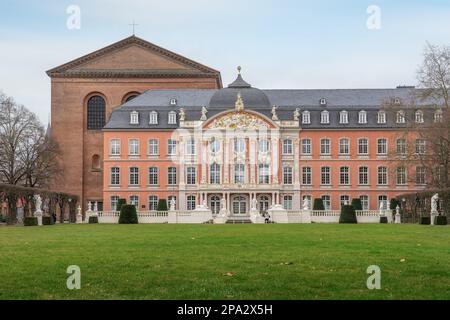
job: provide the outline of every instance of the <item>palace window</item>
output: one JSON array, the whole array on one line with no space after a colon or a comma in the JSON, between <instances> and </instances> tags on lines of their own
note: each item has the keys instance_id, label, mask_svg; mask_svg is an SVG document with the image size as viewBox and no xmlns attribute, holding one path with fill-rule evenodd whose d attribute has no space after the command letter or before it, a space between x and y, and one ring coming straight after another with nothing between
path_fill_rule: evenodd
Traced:
<instances>
[{"instance_id":1,"label":"palace window","mask_svg":"<svg viewBox=\"0 0 450 320\"><path fill-rule=\"evenodd\" d=\"M406 185L407 182L406 177L406 168L404 167L398 167L396 170L396 181L397 185Z\"/></svg>"},{"instance_id":2,"label":"palace window","mask_svg":"<svg viewBox=\"0 0 450 320\"><path fill-rule=\"evenodd\" d=\"M418 109L415 113L415 122L418 123L423 123L424 121L424 116L423 111L419 110Z\"/></svg>"},{"instance_id":3,"label":"palace window","mask_svg":"<svg viewBox=\"0 0 450 320\"><path fill-rule=\"evenodd\" d=\"M149 185L158 185L158 168L156 167L150 167L149 170Z\"/></svg>"},{"instance_id":4,"label":"palace window","mask_svg":"<svg viewBox=\"0 0 450 320\"><path fill-rule=\"evenodd\" d=\"M270 148L270 144L268 140L264 139L260 140L259 141L259 152L261 153L265 153L269 152Z\"/></svg>"},{"instance_id":5,"label":"palace window","mask_svg":"<svg viewBox=\"0 0 450 320\"><path fill-rule=\"evenodd\" d=\"M350 196L346 195L341 195L340 198L340 205L341 207L345 205L349 205L350 203Z\"/></svg>"},{"instance_id":6,"label":"palace window","mask_svg":"<svg viewBox=\"0 0 450 320\"><path fill-rule=\"evenodd\" d=\"M128 145L129 151L129 155L132 156L138 156L140 154L140 150L139 141L138 139L130 139L129 142L129 147Z\"/></svg>"},{"instance_id":7,"label":"palace window","mask_svg":"<svg viewBox=\"0 0 450 320\"><path fill-rule=\"evenodd\" d=\"M311 144L311 139L307 138L308 139L302 139L301 143L302 145L302 155L311 155L312 151Z\"/></svg>"},{"instance_id":8,"label":"palace window","mask_svg":"<svg viewBox=\"0 0 450 320\"><path fill-rule=\"evenodd\" d=\"M173 139L168 139L167 144L167 149L168 155L172 156L176 155L177 151L177 141Z\"/></svg>"},{"instance_id":9,"label":"palace window","mask_svg":"<svg viewBox=\"0 0 450 320\"><path fill-rule=\"evenodd\" d=\"M381 138L377 140L377 154L380 155L387 155L388 148L387 147L387 139L385 138Z\"/></svg>"},{"instance_id":10,"label":"palace window","mask_svg":"<svg viewBox=\"0 0 450 320\"><path fill-rule=\"evenodd\" d=\"M132 94L130 95L125 99L125 103L129 102L134 99L139 95L136 94Z\"/></svg>"},{"instance_id":11,"label":"palace window","mask_svg":"<svg viewBox=\"0 0 450 320\"><path fill-rule=\"evenodd\" d=\"M186 141L186 154L189 155L195 155L196 153L196 143L194 138L191 138Z\"/></svg>"},{"instance_id":12,"label":"palace window","mask_svg":"<svg viewBox=\"0 0 450 320\"><path fill-rule=\"evenodd\" d=\"M245 139L241 138L236 138L234 141L234 151L237 153L243 153L245 150Z\"/></svg>"},{"instance_id":13,"label":"palace window","mask_svg":"<svg viewBox=\"0 0 450 320\"><path fill-rule=\"evenodd\" d=\"M137 167L130 167L129 170L129 184L132 185L139 185L139 168Z\"/></svg>"},{"instance_id":14,"label":"palace window","mask_svg":"<svg viewBox=\"0 0 450 320\"><path fill-rule=\"evenodd\" d=\"M367 122L367 112L363 110L359 112L358 116L358 120L359 124L366 124Z\"/></svg>"},{"instance_id":15,"label":"palace window","mask_svg":"<svg viewBox=\"0 0 450 320\"><path fill-rule=\"evenodd\" d=\"M119 196L115 195L114 195L110 197L110 207L111 211L115 211L117 210L117 206L119 198Z\"/></svg>"},{"instance_id":16,"label":"palace window","mask_svg":"<svg viewBox=\"0 0 450 320\"><path fill-rule=\"evenodd\" d=\"M387 121L386 116L386 112L384 111L378 111L377 118L377 119L378 124L385 124Z\"/></svg>"},{"instance_id":17,"label":"palace window","mask_svg":"<svg viewBox=\"0 0 450 320\"><path fill-rule=\"evenodd\" d=\"M322 195L321 199L322 199L325 211L326 210L331 210L331 196L329 195Z\"/></svg>"},{"instance_id":18,"label":"palace window","mask_svg":"<svg viewBox=\"0 0 450 320\"><path fill-rule=\"evenodd\" d=\"M284 195L283 198L283 208L286 210L292 210L292 207L293 199L292 195Z\"/></svg>"},{"instance_id":19,"label":"palace window","mask_svg":"<svg viewBox=\"0 0 450 320\"><path fill-rule=\"evenodd\" d=\"M169 167L168 170L168 185L176 185L177 183L177 168L175 167Z\"/></svg>"},{"instance_id":20,"label":"palace window","mask_svg":"<svg viewBox=\"0 0 450 320\"><path fill-rule=\"evenodd\" d=\"M422 155L426 153L426 141L423 139L416 139L415 145L416 149L416 154Z\"/></svg>"},{"instance_id":21,"label":"palace window","mask_svg":"<svg viewBox=\"0 0 450 320\"><path fill-rule=\"evenodd\" d=\"M319 101L319 103L321 106L325 106L327 104L327 100L325 98L321 98Z\"/></svg>"},{"instance_id":22,"label":"palace window","mask_svg":"<svg viewBox=\"0 0 450 320\"><path fill-rule=\"evenodd\" d=\"M245 168L244 164L235 164L234 167L234 182L237 184L244 184L245 182Z\"/></svg>"},{"instance_id":23,"label":"palace window","mask_svg":"<svg viewBox=\"0 0 450 320\"><path fill-rule=\"evenodd\" d=\"M268 184L270 183L269 166L268 164L260 164L259 167L259 184Z\"/></svg>"},{"instance_id":24,"label":"palace window","mask_svg":"<svg viewBox=\"0 0 450 320\"><path fill-rule=\"evenodd\" d=\"M348 124L348 112L346 111L341 111L340 114L340 123L343 124Z\"/></svg>"},{"instance_id":25,"label":"palace window","mask_svg":"<svg viewBox=\"0 0 450 320\"><path fill-rule=\"evenodd\" d=\"M110 155L113 156L119 156L121 152L120 139L111 139L110 142Z\"/></svg>"},{"instance_id":26,"label":"palace window","mask_svg":"<svg viewBox=\"0 0 450 320\"><path fill-rule=\"evenodd\" d=\"M169 102L170 105L173 106L177 105L177 99L175 98L171 98Z\"/></svg>"},{"instance_id":27,"label":"palace window","mask_svg":"<svg viewBox=\"0 0 450 320\"><path fill-rule=\"evenodd\" d=\"M157 156L159 153L159 144L157 139L150 139L148 143L148 154L151 156Z\"/></svg>"},{"instance_id":28,"label":"palace window","mask_svg":"<svg viewBox=\"0 0 450 320\"><path fill-rule=\"evenodd\" d=\"M401 110L402 111L398 111L396 117L396 121L398 124L402 124L406 123L406 121L405 112Z\"/></svg>"},{"instance_id":29,"label":"palace window","mask_svg":"<svg viewBox=\"0 0 450 320\"><path fill-rule=\"evenodd\" d=\"M348 138L341 138L339 141L339 154L344 155L346 155L350 154L350 142Z\"/></svg>"},{"instance_id":30,"label":"palace window","mask_svg":"<svg viewBox=\"0 0 450 320\"><path fill-rule=\"evenodd\" d=\"M396 143L397 145L397 154L400 155L406 155L407 151L407 143L406 139L397 139Z\"/></svg>"},{"instance_id":31,"label":"palace window","mask_svg":"<svg viewBox=\"0 0 450 320\"><path fill-rule=\"evenodd\" d=\"M330 185L331 183L331 171L330 167L326 167L321 167L321 185Z\"/></svg>"},{"instance_id":32,"label":"palace window","mask_svg":"<svg viewBox=\"0 0 450 320\"><path fill-rule=\"evenodd\" d=\"M130 124L139 124L139 113L136 111L132 111L130 114Z\"/></svg>"},{"instance_id":33,"label":"palace window","mask_svg":"<svg viewBox=\"0 0 450 320\"><path fill-rule=\"evenodd\" d=\"M416 169L416 184L421 185L427 184L426 183L426 167L422 166L417 166Z\"/></svg>"},{"instance_id":34,"label":"palace window","mask_svg":"<svg viewBox=\"0 0 450 320\"><path fill-rule=\"evenodd\" d=\"M194 167L187 167L186 170L186 183L189 185L195 185L196 183L196 168Z\"/></svg>"},{"instance_id":35,"label":"palace window","mask_svg":"<svg viewBox=\"0 0 450 320\"><path fill-rule=\"evenodd\" d=\"M168 113L168 124L171 125L177 124L177 116L176 112L172 111Z\"/></svg>"},{"instance_id":36,"label":"palace window","mask_svg":"<svg viewBox=\"0 0 450 320\"><path fill-rule=\"evenodd\" d=\"M341 167L340 168L340 184L343 185L348 185L350 184L349 173L349 167L345 166Z\"/></svg>"},{"instance_id":37,"label":"palace window","mask_svg":"<svg viewBox=\"0 0 450 320\"><path fill-rule=\"evenodd\" d=\"M218 139L214 138L209 142L209 144L210 152L214 154L219 153L220 151L220 141Z\"/></svg>"},{"instance_id":38,"label":"palace window","mask_svg":"<svg viewBox=\"0 0 450 320\"><path fill-rule=\"evenodd\" d=\"M211 197L210 202L210 206L212 213L212 214L216 215L219 214L221 205L219 196L214 195L214 196Z\"/></svg>"},{"instance_id":39,"label":"palace window","mask_svg":"<svg viewBox=\"0 0 450 320\"><path fill-rule=\"evenodd\" d=\"M362 209L363 210L369 210L369 199L368 195L360 195L359 200L360 198Z\"/></svg>"},{"instance_id":40,"label":"palace window","mask_svg":"<svg viewBox=\"0 0 450 320\"><path fill-rule=\"evenodd\" d=\"M187 197L187 210L191 211L194 210L195 210L196 206L196 197L194 195L190 195L188 196Z\"/></svg>"},{"instance_id":41,"label":"palace window","mask_svg":"<svg viewBox=\"0 0 450 320\"><path fill-rule=\"evenodd\" d=\"M112 167L110 170L110 181L111 185L120 185L120 168L118 167Z\"/></svg>"},{"instance_id":42,"label":"palace window","mask_svg":"<svg viewBox=\"0 0 450 320\"><path fill-rule=\"evenodd\" d=\"M302 124L310 124L311 122L310 116L310 112L308 111L304 111L302 114Z\"/></svg>"},{"instance_id":43,"label":"palace window","mask_svg":"<svg viewBox=\"0 0 450 320\"><path fill-rule=\"evenodd\" d=\"M148 207L149 211L156 211L158 206L158 197L154 195L150 195L152 196L149 196L149 200Z\"/></svg>"},{"instance_id":44,"label":"palace window","mask_svg":"<svg viewBox=\"0 0 450 320\"><path fill-rule=\"evenodd\" d=\"M293 153L293 141L290 139L285 139L283 142L283 154L286 155L292 155Z\"/></svg>"},{"instance_id":45,"label":"palace window","mask_svg":"<svg viewBox=\"0 0 450 320\"><path fill-rule=\"evenodd\" d=\"M378 185L387 185L388 183L388 172L387 167L381 166L382 167L378 167L378 182L377 180Z\"/></svg>"},{"instance_id":46,"label":"palace window","mask_svg":"<svg viewBox=\"0 0 450 320\"><path fill-rule=\"evenodd\" d=\"M283 184L285 184L289 185L293 183L293 168L290 166L285 166L283 169Z\"/></svg>"},{"instance_id":47,"label":"palace window","mask_svg":"<svg viewBox=\"0 0 450 320\"><path fill-rule=\"evenodd\" d=\"M435 111L434 116L434 122L438 123L442 122L443 118L443 113L442 109L439 109Z\"/></svg>"},{"instance_id":48,"label":"palace window","mask_svg":"<svg viewBox=\"0 0 450 320\"><path fill-rule=\"evenodd\" d=\"M327 111L322 111L321 114L321 124L329 124L329 112Z\"/></svg>"},{"instance_id":49,"label":"palace window","mask_svg":"<svg viewBox=\"0 0 450 320\"><path fill-rule=\"evenodd\" d=\"M215 163L210 165L210 176L209 174L210 180L210 184L220 184L221 168L222 167L218 164Z\"/></svg>"},{"instance_id":50,"label":"palace window","mask_svg":"<svg viewBox=\"0 0 450 320\"><path fill-rule=\"evenodd\" d=\"M149 124L152 125L157 125L158 123L158 113L155 111L151 111L153 112L150 112L149 120Z\"/></svg>"},{"instance_id":51,"label":"palace window","mask_svg":"<svg viewBox=\"0 0 450 320\"><path fill-rule=\"evenodd\" d=\"M366 138L362 138L358 139L358 154L361 155L367 155L368 153L368 139Z\"/></svg>"},{"instance_id":52,"label":"palace window","mask_svg":"<svg viewBox=\"0 0 450 320\"><path fill-rule=\"evenodd\" d=\"M330 139L326 138L320 140L321 147L320 150L321 155L330 155L331 151L330 144Z\"/></svg>"},{"instance_id":53,"label":"palace window","mask_svg":"<svg viewBox=\"0 0 450 320\"><path fill-rule=\"evenodd\" d=\"M368 185L369 183L369 171L368 167L364 166L360 167L359 168L359 184L362 185Z\"/></svg>"},{"instance_id":54,"label":"palace window","mask_svg":"<svg viewBox=\"0 0 450 320\"><path fill-rule=\"evenodd\" d=\"M385 209L383 210L387 210L388 208L388 197L385 195L379 195L378 198L378 204L377 202L378 207L376 208L380 208L381 207Z\"/></svg>"},{"instance_id":55,"label":"palace window","mask_svg":"<svg viewBox=\"0 0 450 320\"><path fill-rule=\"evenodd\" d=\"M100 96L93 96L88 100L87 105L87 130L98 130L102 129L105 124L105 114L106 104L104 99Z\"/></svg>"},{"instance_id":56,"label":"palace window","mask_svg":"<svg viewBox=\"0 0 450 320\"><path fill-rule=\"evenodd\" d=\"M135 206L137 210L138 208L139 210L139 196L135 195L131 195L129 199L130 199L130 204Z\"/></svg>"},{"instance_id":57,"label":"palace window","mask_svg":"<svg viewBox=\"0 0 450 320\"><path fill-rule=\"evenodd\" d=\"M311 167L302 167L302 184L305 185L311 185L312 183L312 171Z\"/></svg>"}]
</instances>

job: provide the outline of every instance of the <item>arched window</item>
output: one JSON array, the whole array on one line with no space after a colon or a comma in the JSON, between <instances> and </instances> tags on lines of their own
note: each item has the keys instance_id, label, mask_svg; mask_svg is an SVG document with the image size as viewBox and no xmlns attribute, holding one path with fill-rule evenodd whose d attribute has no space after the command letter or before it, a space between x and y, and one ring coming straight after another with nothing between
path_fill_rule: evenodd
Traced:
<instances>
[{"instance_id":1,"label":"arched window","mask_svg":"<svg viewBox=\"0 0 450 320\"><path fill-rule=\"evenodd\" d=\"M132 94L130 95L125 99L125 103L130 101L134 99L139 95L136 94Z\"/></svg>"},{"instance_id":2,"label":"arched window","mask_svg":"<svg viewBox=\"0 0 450 320\"><path fill-rule=\"evenodd\" d=\"M98 130L102 129L105 124L105 114L106 104L104 99L100 96L93 96L88 100L87 107L87 130Z\"/></svg>"},{"instance_id":3,"label":"arched window","mask_svg":"<svg viewBox=\"0 0 450 320\"><path fill-rule=\"evenodd\" d=\"M93 154L92 161L92 169L95 170L100 170L100 156L96 154L94 156Z\"/></svg>"}]
</instances>

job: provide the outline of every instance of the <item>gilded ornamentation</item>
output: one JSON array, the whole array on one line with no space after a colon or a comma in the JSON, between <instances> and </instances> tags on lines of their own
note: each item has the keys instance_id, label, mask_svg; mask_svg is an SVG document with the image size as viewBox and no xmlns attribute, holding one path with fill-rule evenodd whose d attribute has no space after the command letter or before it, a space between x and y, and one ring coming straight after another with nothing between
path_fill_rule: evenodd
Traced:
<instances>
[{"instance_id":1,"label":"gilded ornamentation","mask_svg":"<svg viewBox=\"0 0 450 320\"><path fill-rule=\"evenodd\" d=\"M251 129L268 128L267 124L262 120L250 114L246 113L238 112L240 113L230 113L225 115L218 119L215 119L209 128L228 129Z\"/></svg>"},{"instance_id":2,"label":"gilded ornamentation","mask_svg":"<svg viewBox=\"0 0 450 320\"><path fill-rule=\"evenodd\" d=\"M244 111L244 103L243 101L240 93L238 93L236 102L235 103L235 110L236 112L240 112Z\"/></svg>"}]
</instances>

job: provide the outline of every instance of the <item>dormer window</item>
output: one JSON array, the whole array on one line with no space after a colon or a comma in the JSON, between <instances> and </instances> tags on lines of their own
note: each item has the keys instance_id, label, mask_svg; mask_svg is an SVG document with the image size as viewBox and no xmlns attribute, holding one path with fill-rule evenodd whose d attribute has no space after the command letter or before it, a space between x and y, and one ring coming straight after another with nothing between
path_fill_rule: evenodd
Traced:
<instances>
[{"instance_id":1,"label":"dormer window","mask_svg":"<svg viewBox=\"0 0 450 320\"><path fill-rule=\"evenodd\" d=\"M139 113L136 111L132 111L130 114L130 124L139 124Z\"/></svg>"},{"instance_id":2,"label":"dormer window","mask_svg":"<svg viewBox=\"0 0 450 320\"><path fill-rule=\"evenodd\" d=\"M170 113L169 111L168 118L168 124L171 125L176 124L177 122L177 116L176 112L172 111Z\"/></svg>"},{"instance_id":3,"label":"dormer window","mask_svg":"<svg viewBox=\"0 0 450 320\"><path fill-rule=\"evenodd\" d=\"M424 116L423 111L419 110L418 109L415 113L415 122L418 123L423 123L424 121Z\"/></svg>"},{"instance_id":4,"label":"dormer window","mask_svg":"<svg viewBox=\"0 0 450 320\"><path fill-rule=\"evenodd\" d=\"M395 105L400 105L401 103L401 102L400 98L395 98L394 97L393 102Z\"/></svg>"},{"instance_id":5,"label":"dormer window","mask_svg":"<svg viewBox=\"0 0 450 320\"><path fill-rule=\"evenodd\" d=\"M321 98L319 101L319 104L322 106L326 106L327 104L327 102L325 98Z\"/></svg>"},{"instance_id":6,"label":"dormer window","mask_svg":"<svg viewBox=\"0 0 450 320\"><path fill-rule=\"evenodd\" d=\"M321 123L324 124L329 124L329 112L327 111L322 111L321 114Z\"/></svg>"},{"instance_id":7,"label":"dormer window","mask_svg":"<svg viewBox=\"0 0 450 320\"><path fill-rule=\"evenodd\" d=\"M443 118L443 114L442 109L438 109L434 114L434 122L442 122Z\"/></svg>"},{"instance_id":8,"label":"dormer window","mask_svg":"<svg viewBox=\"0 0 450 320\"><path fill-rule=\"evenodd\" d=\"M406 123L405 112L402 110L401 110L397 112L397 117L396 121L399 125L400 124Z\"/></svg>"},{"instance_id":9,"label":"dormer window","mask_svg":"<svg viewBox=\"0 0 450 320\"><path fill-rule=\"evenodd\" d=\"M379 110L377 118L378 117L377 121L378 119L378 124L385 124L386 122L386 112L384 111L380 111Z\"/></svg>"},{"instance_id":10,"label":"dormer window","mask_svg":"<svg viewBox=\"0 0 450 320\"><path fill-rule=\"evenodd\" d=\"M177 99L175 98L171 98L170 101L170 103L168 103L172 106L176 106L177 104Z\"/></svg>"},{"instance_id":11,"label":"dormer window","mask_svg":"<svg viewBox=\"0 0 450 320\"><path fill-rule=\"evenodd\" d=\"M153 111L150 113L149 124L154 125L158 124L158 115L156 111Z\"/></svg>"},{"instance_id":12,"label":"dormer window","mask_svg":"<svg viewBox=\"0 0 450 320\"><path fill-rule=\"evenodd\" d=\"M363 110L364 111L360 111L359 114L358 118L359 120L358 122L361 124L366 124L367 122L367 112Z\"/></svg>"},{"instance_id":13,"label":"dormer window","mask_svg":"<svg viewBox=\"0 0 450 320\"><path fill-rule=\"evenodd\" d=\"M341 111L340 114L340 123L343 124L348 124L348 112L346 111Z\"/></svg>"},{"instance_id":14,"label":"dormer window","mask_svg":"<svg viewBox=\"0 0 450 320\"><path fill-rule=\"evenodd\" d=\"M305 124L310 124L311 122L310 116L310 112L308 111L304 111L302 114L302 123Z\"/></svg>"}]
</instances>

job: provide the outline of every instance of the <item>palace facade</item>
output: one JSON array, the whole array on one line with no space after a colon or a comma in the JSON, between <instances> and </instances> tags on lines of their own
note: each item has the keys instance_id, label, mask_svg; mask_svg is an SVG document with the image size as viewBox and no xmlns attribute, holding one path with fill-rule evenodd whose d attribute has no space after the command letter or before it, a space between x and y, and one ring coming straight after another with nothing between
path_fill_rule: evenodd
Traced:
<instances>
[{"instance_id":1,"label":"palace facade","mask_svg":"<svg viewBox=\"0 0 450 320\"><path fill-rule=\"evenodd\" d=\"M425 147L418 138L415 146L407 146L400 133L410 120L420 122L437 118L440 110L426 102L416 108L404 107L404 103L416 89L409 87L400 87L395 89L343 90L261 90L253 87L243 79L239 71L238 78L225 89L181 89L149 90L113 110L110 118L103 130L104 159L103 164L103 199L106 210L114 210L119 198L124 198L143 211L156 210L159 199L174 200L178 210L193 210L199 206L207 206L215 215L224 207L234 216L247 215L254 204L262 214L275 205L282 206L287 210L300 210L306 197L311 205L315 198L322 198L326 209L337 209L354 198L360 198L364 209L378 209L382 203L385 209L390 198L402 193L422 190L425 182L425 168L401 166L397 159L411 147L416 148L417 152L424 152ZM395 108L384 108L385 101L391 101Z\"/></svg>"}]
</instances>

